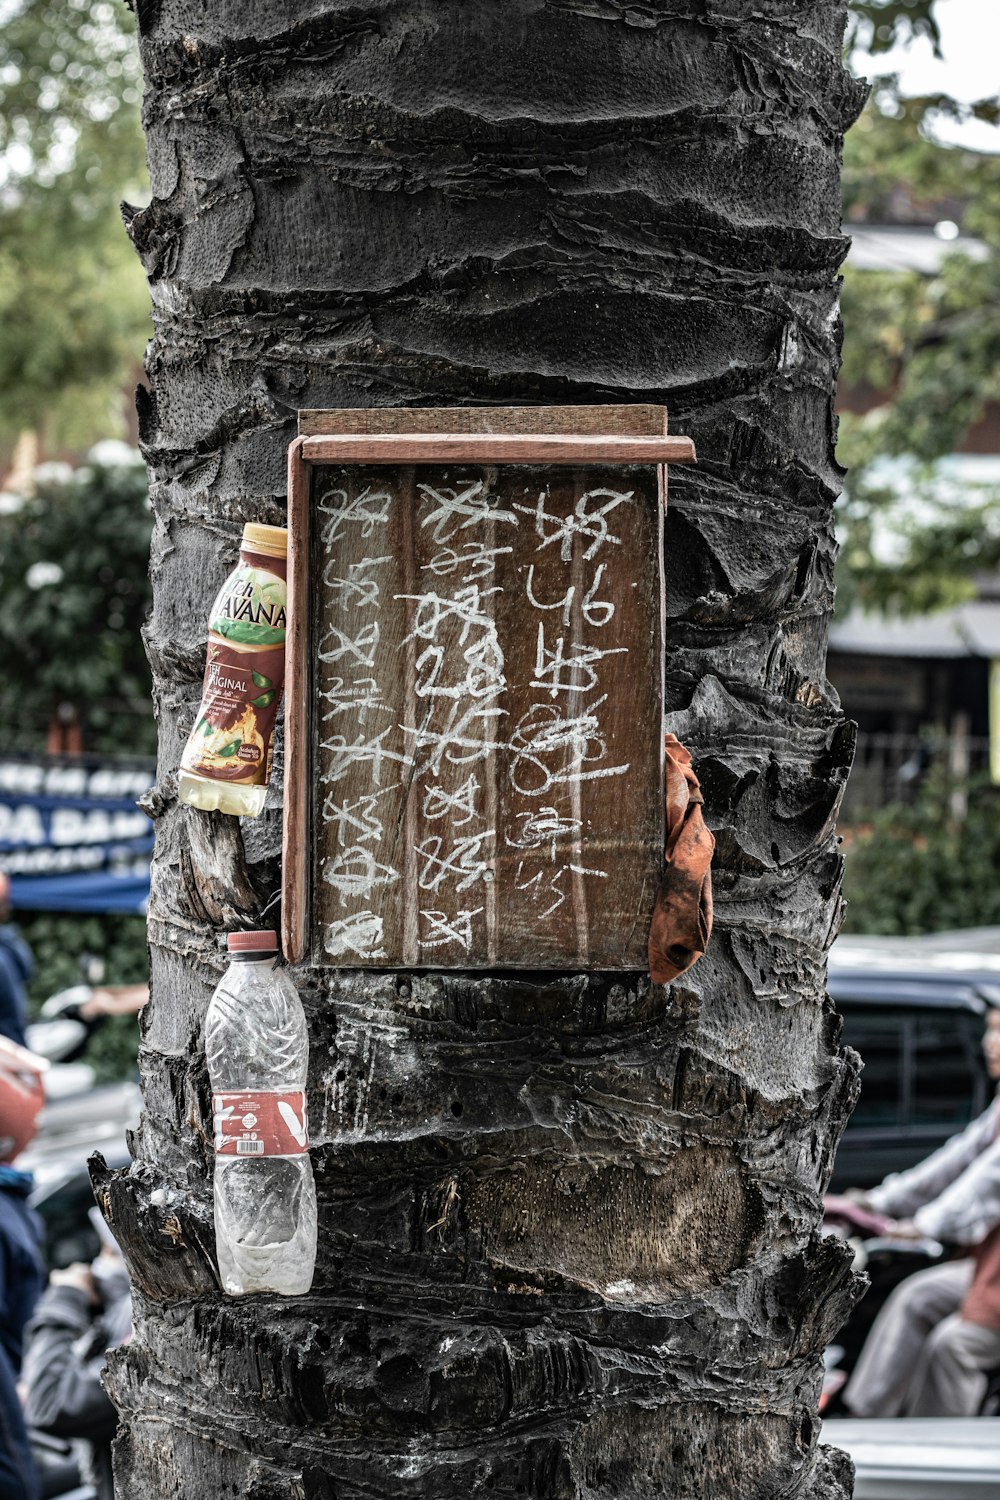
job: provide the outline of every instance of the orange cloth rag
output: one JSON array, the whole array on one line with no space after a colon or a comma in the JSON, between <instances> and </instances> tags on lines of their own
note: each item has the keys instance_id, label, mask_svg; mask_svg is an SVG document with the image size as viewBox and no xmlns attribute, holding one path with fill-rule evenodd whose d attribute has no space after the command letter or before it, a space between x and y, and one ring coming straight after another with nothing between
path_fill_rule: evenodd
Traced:
<instances>
[{"instance_id":1,"label":"orange cloth rag","mask_svg":"<svg viewBox=\"0 0 1000 1500\"><path fill-rule=\"evenodd\" d=\"M691 967L704 953L711 935L713 908L710 865L716 841L702 819L702 793L691 763L691 755L673 734L666 734L664 743L665 765L665 866L656 895L648 940L649 973L654 983L668 984Z\"/></svg>"}]
</instances>

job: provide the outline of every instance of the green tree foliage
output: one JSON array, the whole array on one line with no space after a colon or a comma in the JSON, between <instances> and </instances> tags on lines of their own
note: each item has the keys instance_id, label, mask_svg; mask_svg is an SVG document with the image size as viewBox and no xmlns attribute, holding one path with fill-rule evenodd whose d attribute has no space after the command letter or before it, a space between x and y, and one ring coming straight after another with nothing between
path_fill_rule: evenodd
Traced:
<instances>
[{"instance_id":1,"label":"green tree foliage","mask_svg":"<svg viewBox=\"0 0 1000 1500\"><path fill-rule=\"evenodd\" d=\"M141 354L148 331L148 296L143 275L122 228L118 205L123 195L142 202L146 178L139 112L141 85L133 19L124 5L101 0L0 0L0 437L9 438L25 427L42 432L51 444L78 447L121 429L122 391Z\"/></svg>"},{"instance_id":2,"label":"green tree foliage","mask_svg":"<svg viewBox=\"0 0 1000 1500\"><path fill-rule=\"evenodd\" d=\"M152 596L147 571L151 526L145 470L136 457L131 464L91 462L71 474L41 478L36 494L0 517L0 594L7 605L0 617L0 655L4 661L0 695L6 745L33 738L24 731L33 725L37 744L54 708L64 700L76 704L83 718L87 749L150 754L155 750L155 723L149 709L150 677L140 631ZM145 921L143 917L19 912L18 921L35 954L36 970L30 992L34 1013L47 996L84 980L81 959L86 955L103 960L107 983L145 982L148 976ZM110 1017L93 1036L85 1056L101 1082L122 1078L134 1071L138 1041L135 1017Z\"/></svg>"},{"instance_id":3,"label":"green tree foliage","mask_svg":"<svg viewBox=\"0 0 1000 1500\"><path fill-rule=\"evenodd\" d=\"M940 34L935 15L936 0L851 0L847 41L848 53L856 53L861 47L873 54L884 53L899 45L904 45L916 39L925 38L931 42L936 55L940 55Z\"/></svg>"},{"instance_id":4,"label":"green tree foliage","mask_svg":"<svg viewBox=\"0 0 1000 1500\"><path fill-rule=\"evenodd\" d=\"M891 89L877 89L845 147L844 194L846 219L885 222L893 217L892 199L902 187L913 204L952 204L964 230L979 239L987 253L981 262L960 251L946 256L938 274L932 277L909 271L864 271L848 267L844 292L845 337L843 379L852 386L867 383L892 397L866 422L858 459L868 461L877 441L882 452L929 460L954 449L996 391L1000 354L1000 157L942 146L925 136L926 122L934 102L923 99L899 100ZM978 114L995 116L995 100L977 107Z\"/></svg>"},{"instance_id":5,"label":"green tree foliage","mask_svg":"<svg viewBox=\"0 0 1000 1500\"><path fill-rule=\"evenodd\" d=\"M960 448L967 432L1000 390L1000 157L940 145L931 135L935 118L973 116L996 124L1000 116L996 98L965 106L942 95L902 98L895 77L877 79L868 107L846 140L843 184L846 221L887 222L898 216L901 194L917 209L955 220L985 248L981 260L961 251L946 255L937 274L929 276L912 271L846 269L843 299L845 331L842 384L871 390L880 401L870 413L841 417L839 455L849 472L840 521L844 548L840 578L841 608L854 602L921 611L951 604L972 593L972 574L1000 563L1000 527L997 489L966 486L960 495L941 480L934 463ZM906 25L936 41L931 5L905 7L855 7L855 11L896 11L896 36L884 38L880 46L892 45ZM885 460L909 460L904 490Z\"/></svg>"},{"instance_id":6,"label":"green tree foliage","mask_svg":"<svg viewBox=\"0 0 1000 1500\"><path fill-rule=\"evenodd\" d=\"M109 984L147 983L148 961L145 918L138 916L94 916L48 913L18 914L17 923L33 951L36 966L29 994L32 1017L37 1015L42 1002L54 993L86 981L84 961L97 959L104 965L103 981ZM127 1077L135 1069L138 1044L138 1024L135 1016L126 1015L107 1018L93 1035L84 1058L94 1069L99 1083Z\"/></svg>"},{"instance_id":7,"label":"green tree foliage","mask_svg":"<svg viewBox=\"0 0 1000 1500\"><path fill-rule=\"evenodd\" d=\"M28 721L43 726L62 701L76 705L84 721L88 748L147 754L155 748L154 723L148 712L150 677L140 632L152 596L147 573L152 523L144 467L137 461L130 465L87 464L67 478L40 483L37 493L0 518L0 651L4 664L0 688L9 744L13 737L10 726Z\"/></svg>"},{"instance_id":8,"label":"green tree foliage","mask_svg":"<svg viewBox=\"0 0 1000 1500\"><path fill-rule=\"evenodd\" d=\"M950 814L948 788L943 777L930 777L912 804L892 803L880 810L866 827L854 830L845 847L846 858L844 891L849 903L844 932L917 935L956 928L1000 924L1000 789L979 782L969 789L968 817L959 822Z\"/></svg>"},{"instance_id":9,"label":"green tree foliage","mask_svg":"<svg viewBox=\"0 0 1000 1500\"><path fill-rule=\"evenodd\" d=\"M143 274L121 224L119 200L145 201L147 189L140 119L141 83L132 17L124 4L96 0L0 0L0 441L28 428L40 432L47 447L81 448L122 429L122 396L148 337L148 295ZM148 705L150 682L140 632L150 596L147 574L151 522L143 468L91 464L67 481L47 480L16 511L0 514L0 647L4 662L0 688L5 744L38 739L57 703L70 700L83 712L88 748L150 752L156 745L151 713L129 711L134 699ZM81 981L80 957L85 953L104 959L107 982L142 982L148 974L144 918L40 913L20 915L38 964L30 995L35 1009L50 993ZM136 1067L137 1020L126 1016L106 1021L87 1049L100 1081L124 1076Z\"/></svg>"}]
</instances>

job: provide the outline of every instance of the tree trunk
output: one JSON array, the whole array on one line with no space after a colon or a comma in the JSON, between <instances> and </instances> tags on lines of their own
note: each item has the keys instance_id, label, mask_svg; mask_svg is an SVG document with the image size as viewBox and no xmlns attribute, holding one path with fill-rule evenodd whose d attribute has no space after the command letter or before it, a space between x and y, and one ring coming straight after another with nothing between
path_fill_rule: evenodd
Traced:
<instances>
[{"instance_id":1,"label":"tree trunk","mask_svg":"<svg viewBox=\"0 0 1000 1500\"><path fill-rule=\"evenodd\" d=\"M853 1296L847 1256L816 1235L821 1193L857 1081L824 989L824 953L841 915L834 821L852 738L823 672L833 581L833 388L838 359L839 147L862 95L841 69L842 0L765 0L757 6L673 0L374 0L370 4L138 0L154 202L129 222L150 278L156 324L140 418L153 481L155 602L148 634L160 723L157 854L149 924L154 986L141 1049L146 1111L130 1173L98 1183L136 1279L136 1337L113 1361L120 1496L366 1497L833 1497L849 1492L847 1461L816 1446L820 1355ZM283 522L285 457L297 407L665 401L673 429L696 439L700 466L673 473L666 545L668 724L692 750L717 840L715 938L696 970L669 989L643 976L299 973L312 1033L312 1115L321 1227L316 1287L309 1299L224 1299L212 1263L209 1101L200 1030L228 926L257 915L279 886L279 794L261 819L243 824L176 805L176 765L200 690L207 605L233 561L243 521Z\"/></svg>"}]
</instances>

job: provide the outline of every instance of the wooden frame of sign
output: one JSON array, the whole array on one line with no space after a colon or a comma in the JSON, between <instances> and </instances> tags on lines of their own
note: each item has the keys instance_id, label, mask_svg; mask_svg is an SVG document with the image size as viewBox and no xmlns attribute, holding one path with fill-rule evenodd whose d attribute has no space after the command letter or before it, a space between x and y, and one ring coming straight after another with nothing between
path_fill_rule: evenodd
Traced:
<instances>
[{"instance_id":1,"label":"wooden frame of sign","mask_svg":"<svg viewBox=\"0 0 1000 1500\"><path fill-rule=\"evenodd\" d=\"M289 613L282 937L286 957L334 967L559 970L644 969L648 926L663 855L663 521L667 463L695 461L690 439L668 436L663 406L389 409L304 412L289 457Z\"/></svg>"}]
</instances>

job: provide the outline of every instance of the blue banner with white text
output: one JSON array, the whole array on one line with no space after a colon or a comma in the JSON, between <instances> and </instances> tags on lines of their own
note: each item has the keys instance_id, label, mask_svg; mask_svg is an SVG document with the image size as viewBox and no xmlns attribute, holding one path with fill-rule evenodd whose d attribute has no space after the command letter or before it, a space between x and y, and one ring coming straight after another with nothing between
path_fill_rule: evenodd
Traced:
<instances>
[{"instance_id":1,"label":"blue banner with white text","mask_svg":"<svg viewBox=\"0 0 1000 1500\"><path fill-rule=\"evenodd\" d=\"M90 757L48 757L0 753L0 869L10 877L13 909L98 913L145 913L149 892L149 863L153 845L153 824L135 802L154 782L154 763L101 761Z\"/></svg>"}]
</instances>

